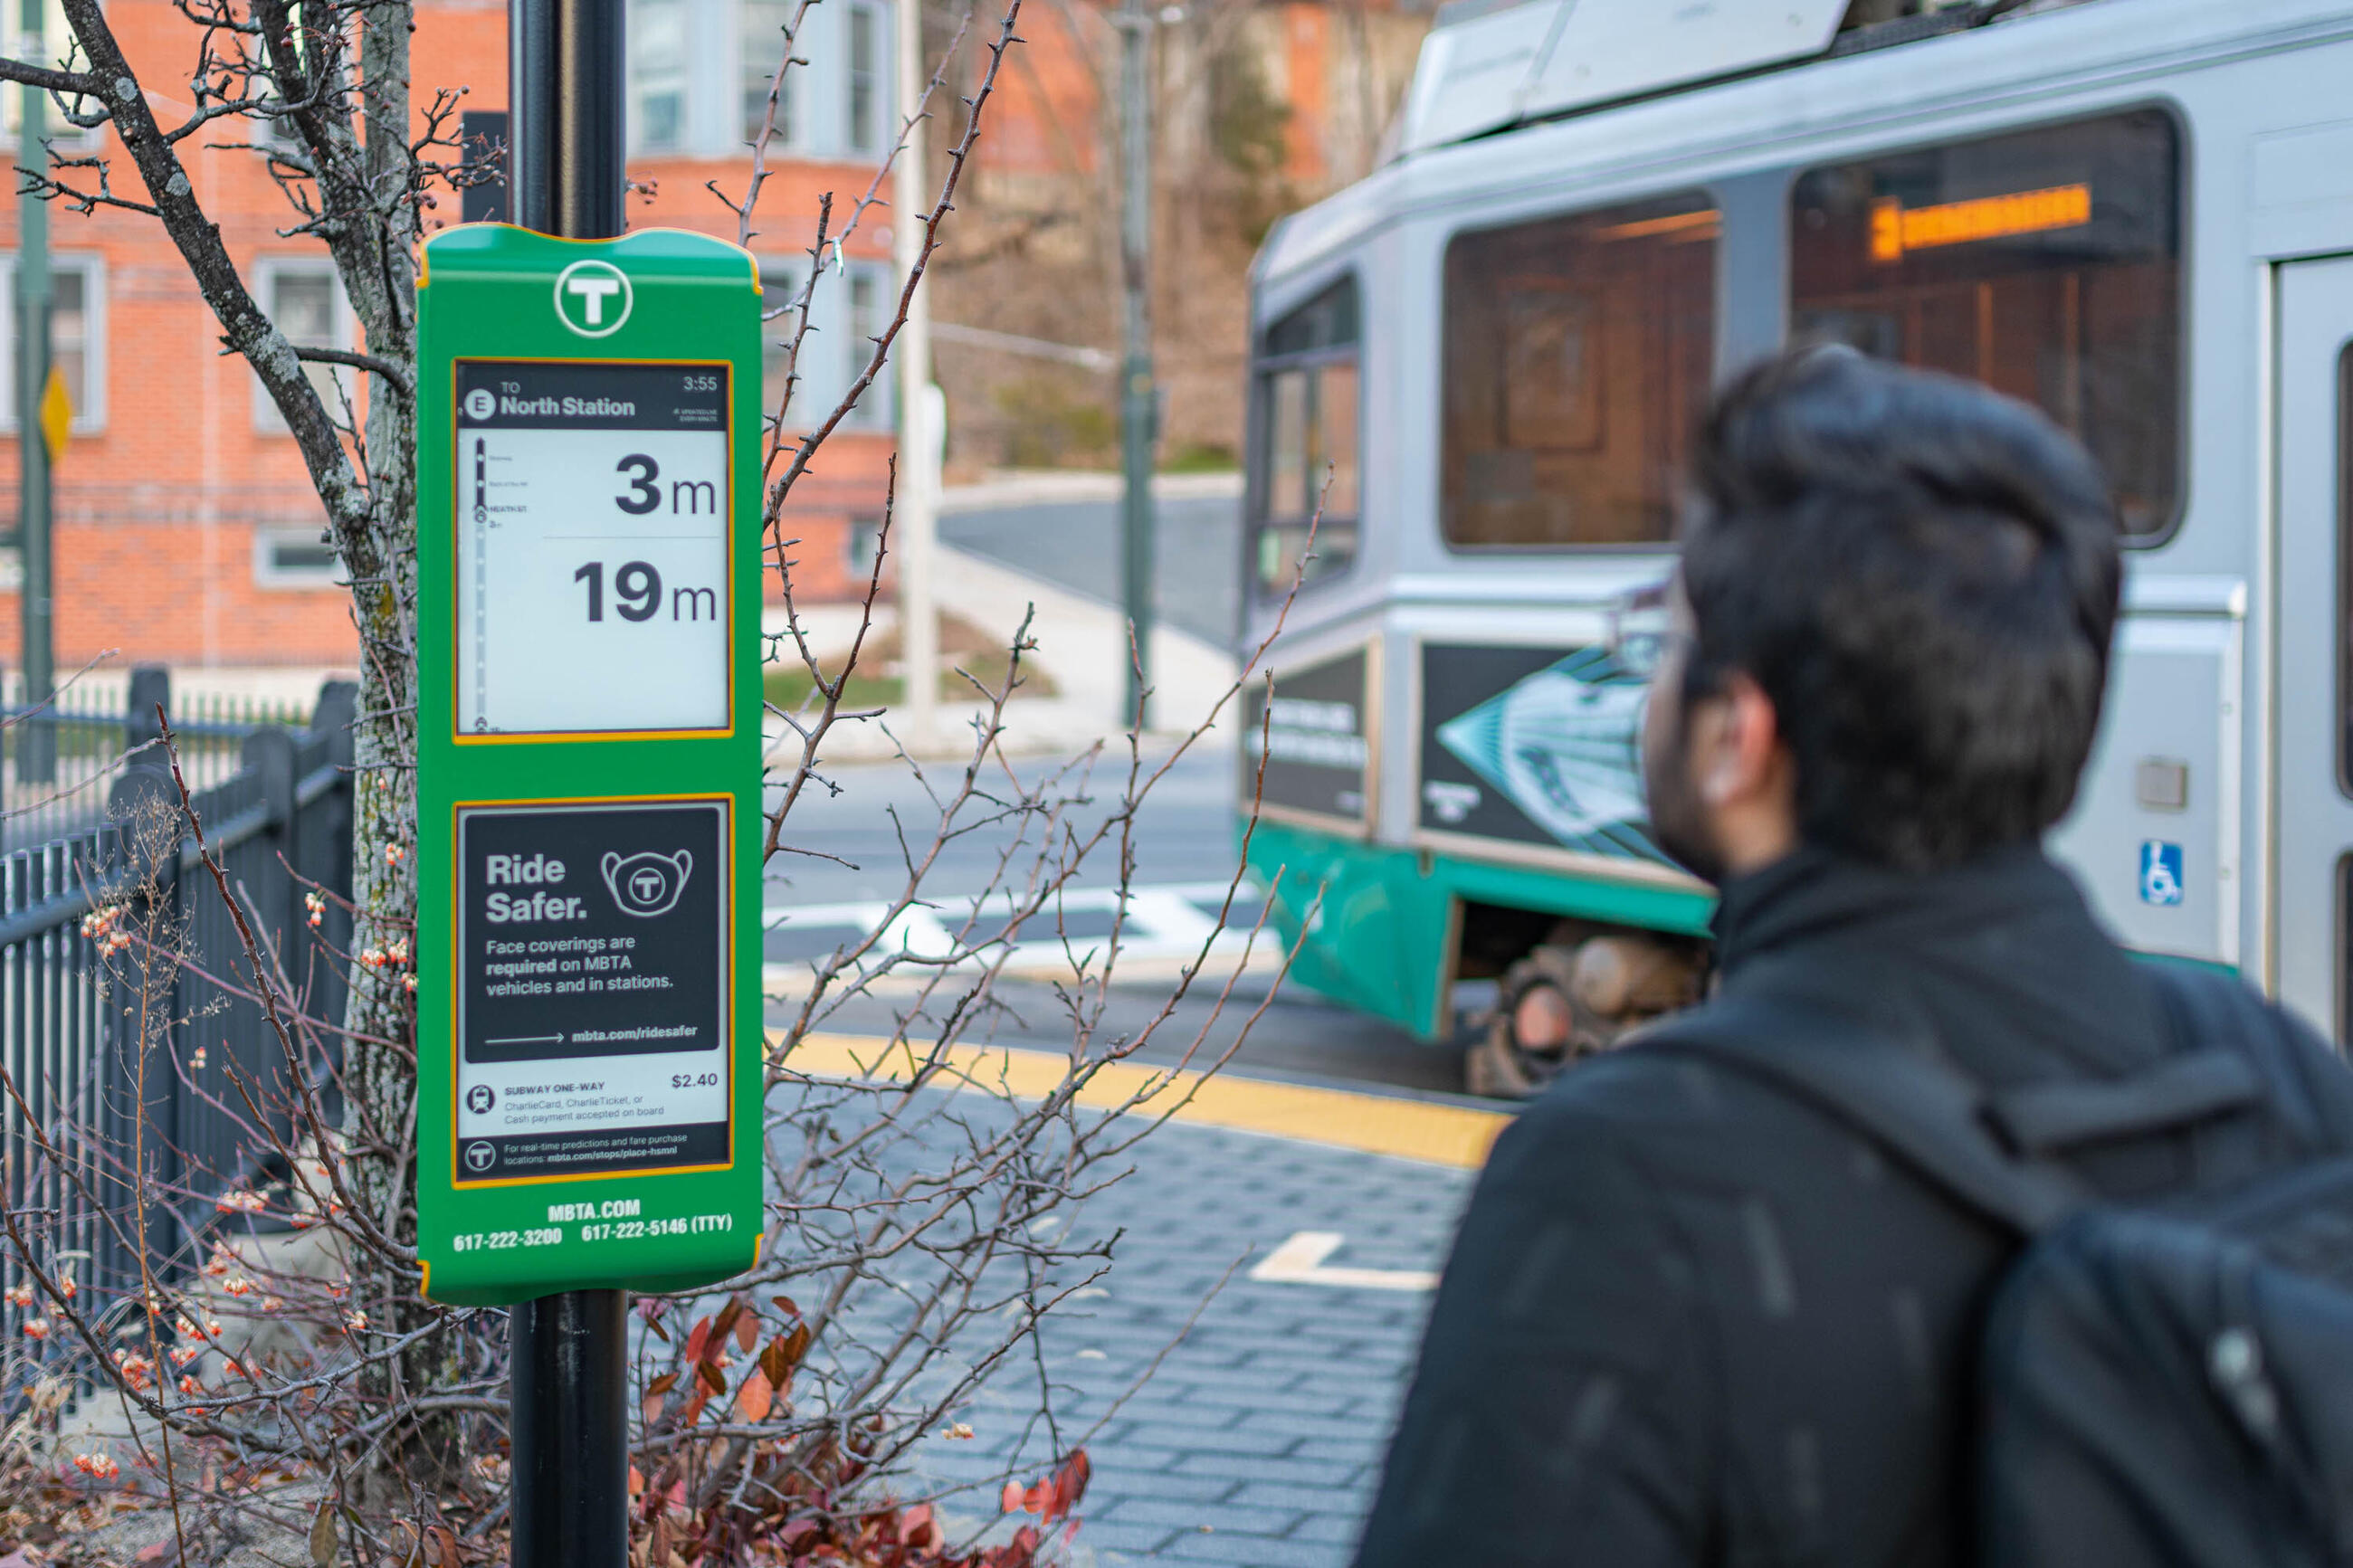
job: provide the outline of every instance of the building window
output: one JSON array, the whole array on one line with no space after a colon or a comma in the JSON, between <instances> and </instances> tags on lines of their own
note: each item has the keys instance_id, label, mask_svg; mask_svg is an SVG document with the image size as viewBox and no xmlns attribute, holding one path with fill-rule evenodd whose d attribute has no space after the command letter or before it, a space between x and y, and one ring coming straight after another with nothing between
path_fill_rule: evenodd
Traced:
<instances>
[{"instance_id":1,"label":"building window","mask_svg":"<svg viewBox=\"0 0 2353 1568\"><path fill-rule=\"evenodd\" d=\"M89 67L88 56L79 53L60 0L45 0L40 63L64 69L86 70ZM44 105L44 139L59 147L79 149L97 145L100 138L100 128L85 129L66 122L55 98L49 98ZM0 142L14 148L18 142L23 123L25 89L15 83L0 85ZM10 53L16 53L12 41L17 36L12 30ZM79 100L68 99L68 106L75 106ZM8 13L12 19L18 14L13 10Z\"/></svg>"},{"instance_id":2,"label":"building window","mask_svg":"<svg viewBox=\"0 0 2353 1568\"><path fill-rule=\"evenodd\" d=\"M102 259L94 257L51 255L51 360L61 373L72 412L70 429L78 434L102 430L106 422L105 333L105 276ZM0 421L13 429L16 420L17 350L20 340L16 295L16 258L12 256L0 262L0 313L5 321L6 362L0 369Z\"/></svg>"},{"instance_id":3,"label":"building window","mask_svg":"<svg viewBox=\"0 0 2353 1568\"><path fill-rule=\"evenodd\" d=\"M882 534L882 522L879 517L854 517L849 520L844 543L844 564L846 574L856 582L863 583L871 579L875 570Z\"/></svg>"},{"instance_id":4,"label":"building window","mask_svg":"<svg viewBox=\"0 0 2353 1568\"><path fill-rule=\"evenodd\" d=\"M257 300L280 331L296 347L350 348L354 331L332 262L322 258L264 258L254 270ZM308 361L303 367L331 417L342 420L351 381L346 367ZM284 432L288 427L275 403L256 376L252 386L255 427L265 432Z\"/></svg>"},{"instance_id":5,"label":"building window","mask_svg":"<svg viewBox=\"0 0 2353 1568\"><path fill-rule=\"evenodd\" d=\"M763 425L776 420L784 406L794 338L797 332L801 311L797 309L799 280L797 272L788 267L767 263L761 267L762 308Z\"/></svg>"},{"instance_id":6,"label":"building window","mask_svg":"<svg viewBox=\"0 0 2353 1568\"><path fill-rule=\"evenodd\" d=\"M1263 592L1278 595L1287 590L1302 567L1314 522L1314 558L1303 568L1309 581L1344 570L1356 552L1360 502L1358 354L1360 307L1356 282L1347 277L1270 326L1261 337L1251 381L1255 437L1249 494L1254 579Z\"/></svg>"},{"instance_id":7,"label":"building window","mask_svg":"<svg viewBox=\"0 0 2353 1568\"><path fill-rule=\"evenodd\" d=\"M689 7L686 0L635 0L628 16L631 140L634 152L646 154L676 153L684 149L689 81Z\"/></svg>"},{"instance_id":8,"label":"building window","mask_svg":"<svg viewBox=\"0 0 2353 1568\"><path fill-rule=\"evenodd\" d=\"M261 529L255 531L253 546L254 581L259 587L273 589L313 589L338 587L341 568L334 549L323 540L319 530L313 529Z\"/></svg>"},{"instance_id":9,"label":"building window","mask_svg":"<svg viewBox=\"0 0 2353 1568\"><path fill-rule=\"evenodd\" d=\"M847 281L848 319L845 392L855 384L872 361L878 338L884 329L883 309L885 273L880 268L858 265L850 269ZM861 396L851 416L856 423L871 428L891 424L892 379L887 365Z\"/></svg>"},{"instance_id":10,"label":"building window","mask_svg":"<svg viewBox=\"0 0 2353 1568\"><path fill-rule=\"evenodd\" d=\"M2168 113L2148 110L1810 170L1792 187L1791 329L1798 341L1841 341L1877 356L1976 379L2031 404L2078 436L2106 469L2127 531L2147 538L2169 528L2182 497L2179 134Z\"/></svg>"},{"instance_id":11,"label":"building window","mask_svg":"<svg viewBox=\"0 0 2353 1568\"><path fill-rule=\"evenodd\" d=\"M1709 391L1714 349L1717 214L1704 195L1693 194L1457 236L1447 248L1444 279L1445 345L1441 522L1446 542L1457 549L1646 545L1667 542L1690 432Z\"/></svg>"},{"instance_id":12,"label":"building window","mask_svg":"<svg viewBox=\"0 0 2353 1568\"><path fill-rule=\"evenodd\" d=\"M880 148L881 88L881 19L876 6L853 4L849 12L849 31L846 131L850 151L871 153Z\"/></svg>"},{"instance_id":13,"label":"building window","mask_svg":"<svg viewBox=\"0 0 2353 1568\"><path fill-rule=\"evenodd\" d=\"M767 123L769 97L785 48L784 31L797 6L797 0L742 0L741 56L744 139L755 143ZM797 66L786 71L776 102L772 145L793 146L800 141L797 100L805 67Z\"/></svg>"}]
</instances>

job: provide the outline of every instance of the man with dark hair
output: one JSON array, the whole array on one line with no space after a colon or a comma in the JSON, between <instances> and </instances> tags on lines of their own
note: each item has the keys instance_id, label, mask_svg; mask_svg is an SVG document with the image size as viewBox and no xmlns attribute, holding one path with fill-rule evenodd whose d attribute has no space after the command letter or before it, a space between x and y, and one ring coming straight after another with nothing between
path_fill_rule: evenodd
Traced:
<instances>
[{"instance_id":1,"label":"man with dark hair","mask_svg":"<svg viewBox=\"0 0 2353 1568\"><path fill-rule=\"evenodd\" d=\"M1795 995L1876 1049L1930 1053L1989 1089L2128 1078L2180 1048L2148 973L2105 935L2038 839L2067 811L2094 739L2121 584L2116 515L2102 479L2083 448L2032 410L1975 384L1818 349L1760 364L1723 391L1701 429L1692 517L1644 721L1643 763L1657 842L1719 889L1716 1000L1563 1076L1499 1141L1464 1218L1359 1553L1362 1568L1536 1563L1931 1565L1970 1558L1972 1378L1985 1304L2020 1238L1840 1117L1765 1076L1672 1046L1677 1031L1764 1016L1759 1001ZM2195 1184L2196 1140L2169 1131L2072 1152L2066 1164L2093 1193L2132 1203ZM2353 1130L2353 1099L2323 1043L2252 998L2240 1010L2281 1047L2337 1136Z\"/></svg>"}]
</instances>

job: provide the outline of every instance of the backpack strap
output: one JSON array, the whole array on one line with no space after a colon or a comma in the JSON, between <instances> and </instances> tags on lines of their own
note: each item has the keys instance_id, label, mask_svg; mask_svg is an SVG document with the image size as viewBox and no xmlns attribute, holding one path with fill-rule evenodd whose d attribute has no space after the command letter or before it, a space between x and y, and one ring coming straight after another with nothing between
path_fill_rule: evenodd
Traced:
<instances>
[{"instance_id":1,"label":"backpack strap","mask_svg":"<svg viewBox=\"0 0 2353 1568\"><path fill-rule=\"evenodd\" d=\"M2211 1046L2168 1057L2142 1073L2115 1079L2074 1079L2032 1086L1989 1096L1985 1113L2011 1146L2029 1157L2039 1157L2091 1143L2159 1132L2261 1104L2266 1098L2260 1075L2245 1053L2229 1046Z\"/></svg>"},{"instance_id":2,"label":"backpack strap","mask_svg":"<svg viewBox=\"0 0 2353 1568\"><path fill-rule=\"evenodd\" d=\"M1765 970L1758 984L1642 1033L1639 1047L1698 1058L1768 1083L1883 1144L1953 1197L2030 1237L2093 1201L2092 1190L2052 1156L2091 1144L2150 1136L2211 1122L2242 1134L2232 1163L2249 1175L2274 1162L2255 1143L2252 1110L2268 1110L2313 1153L2331 1149L2309 1094L2292 1068L2293 1046L2277 1017L2237 981L2155 965L2146 969L2175 1049L2140 1072L2111 1079L2079 1079L1991 1093L1926 1040L1913 1041L1889 1021L1859 1019L1834 997L1815 994L1797 974Z\"/></svg>"},{"instance_id":3,"label":"backpack strap","mask_svg":"<svg viewBox=\"0 0 2353 1568\"><path fill-rule=\"evenodd\" d=\"M1947 1060L1813 1000L1745 991L1646 1031L1628 1047L1694 1058L1761 1081L1872 1138L1957 1200L2027 1237L2041 1233L2088 1202L2091 1194L2070 1173L2052 1163L2021 1159L1997 1139L1987 1119L1987 1098L1979 1086Z\"/></svg>"},{"instance_id":4,"label":"backpack strap","mask_svg":"<svg viewBox=\"0 0 2353 1568\"><path fill-rule=\"evenodd\" d=\"M2178 1037L2184 1043L2211 1042L2232 1046L2253 1071L2261 1093L2276 1120L2314 1157L2348 1152L2344 1138L2332 1133L2306 1071L2323 1063L2332 1072L2342 1067L2336 1055L2316 1040L2310 1055L2278 1009L2234 977L2177 965L2149 963L2144 970Z\"/></svg>"}]
</instances>

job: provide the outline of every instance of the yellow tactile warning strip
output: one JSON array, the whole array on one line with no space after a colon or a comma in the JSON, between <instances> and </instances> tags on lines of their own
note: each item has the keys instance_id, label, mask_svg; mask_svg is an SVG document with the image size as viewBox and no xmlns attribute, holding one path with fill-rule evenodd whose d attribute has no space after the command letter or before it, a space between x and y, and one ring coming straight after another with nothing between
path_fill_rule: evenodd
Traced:
<instances>
[{"instance_id":1,"label":"yellow tactile warning strip","mask_svg":"<svg viewBox=\"0 0 2353 1568\"><path fill-rule=\"evenodd\" d=\"M1080 1104L1102 1109L1124 1104L1141 1093L1143 1110L1166 1109L1172 1121L1237 1130L1461 1168L1478 1168L1509 1117L1502 1112L1326 1088L1254 1079L1231 1074L1157 1068L1135 1063L1113 1063L1100 1068L1078 1096ZM818 1034L804 1037L791 1053L788 1066L811 1077L905 1079L914 1068L909 1047L877 1037ZM947 1060L954 1076L1019 1100L1043 1097L1062 1081L1066 1059L1055 1052L993 1047L951 1047Z\"/></svg>"}]
</instances>

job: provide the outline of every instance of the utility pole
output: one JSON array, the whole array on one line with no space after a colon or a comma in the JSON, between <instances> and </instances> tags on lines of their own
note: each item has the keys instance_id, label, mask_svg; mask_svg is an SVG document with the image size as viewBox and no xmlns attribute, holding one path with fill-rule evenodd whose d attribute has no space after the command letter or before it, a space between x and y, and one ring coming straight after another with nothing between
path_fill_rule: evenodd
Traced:
<instances>
[{"instance_id":1,"label":"utility pole","mask_svg":"<svg viewBox=\"0 0 2353 1568\"><path fill-rule=\"evenodd\" d=\"M1151 687L1155 529L1151 484L1156 418L1150 324L1151 178L1150 120L1152 15L1144 0L1124 0L1121 11L1124 197L1122 254L1124 302L1124 342L1120 409L1123 476L1123 602L1136 646L1129 674L1126 719L1145 728L1146 694Z\"/></svg>"},{"instance_id":2,"label":"utility pole","mask_svg":"<svg viewBox=\"0 0 2353 1568\"><path fill-rule=\"evenodd\" d=\"M892 528L899 551L897 588L907 744L918 747L929 744L935 735L939 657L934 587L939 455L944 430L934 428L939 413L932 388L929 288L916 289L895 346L899 357L898 462ZM892 227L895 271L902 288L923 256L923 215L928 211L924 126L909 126L894 168ZM896 111L902 123L914 111L925 87L921 0L897 0L894 12Z\"/></svg>"},{"instance_id":3,"label":"utility pole","mask_svg":"<svg viewBox=\"0 0 2353 1568\"><path fill-rule=\"evenodd\" d=\"M512 1568L628 1568L628 1500L626 1299L619 1289L572 1290L523 1302L511 1311L511 1405ZM622 0L510 0L510 190L513 222L538 232L572 238L608 238L623 232L625 12Z\"/></svg>"},{"instance_id":4,"label":"utility pole","mask_svg":"<svg viewBox=\"0 0 2353 1568\"><path fill-rule=\"evenodd\" d=\"M20 244L16 273L17 434L20 467L19 545L22 582L20 593L24 708L33 710L53 697L53 666L50 456L42 435L39 411L51 364L52 303L47 204L29 191L19 197ZM21 781L47 783L55 779L56 731L46 710L21 724L16 769ZM22 167L37 170L43 166L46 91L26 84L24 88L18 156ZM19 58L38 62L47 57L43 36L43 0L21 0Z\"/></svg>"}]
</instances>

